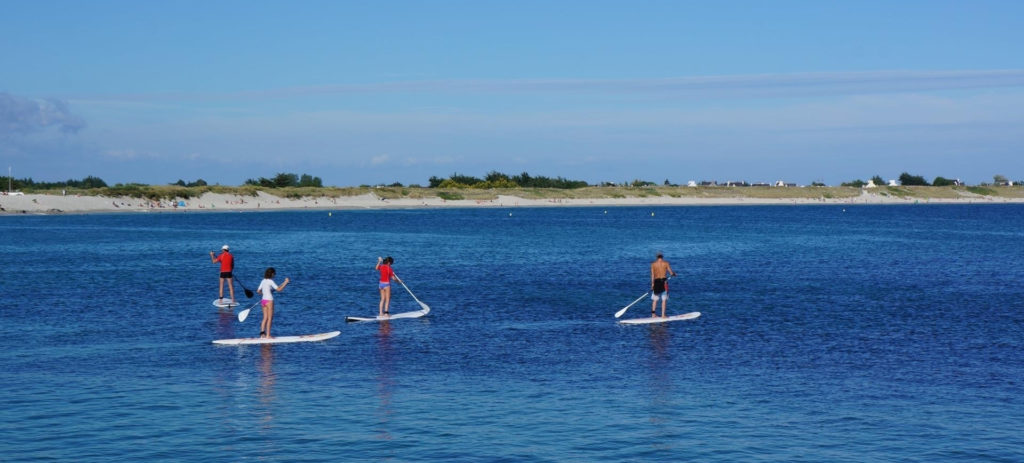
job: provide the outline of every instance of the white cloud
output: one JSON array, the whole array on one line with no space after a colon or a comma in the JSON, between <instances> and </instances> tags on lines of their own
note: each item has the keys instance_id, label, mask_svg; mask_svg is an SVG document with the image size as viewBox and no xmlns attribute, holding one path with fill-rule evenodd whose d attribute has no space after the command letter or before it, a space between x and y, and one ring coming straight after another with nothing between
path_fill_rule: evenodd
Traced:
<instances>
[{"instance_id":1,"label":"white cloud","mask_svg":"<svg viewBox=\"0 0 1024 463\"><path fill-rule=\"evenodd\" d=\"M31 99L0 92L0 136L12 134L26 134L43 130L50 127L55 127L66 133L75 133L85 126L84 120L80 117L71 113L66 102L58 99Z\"/></svg>"}]
</instances>

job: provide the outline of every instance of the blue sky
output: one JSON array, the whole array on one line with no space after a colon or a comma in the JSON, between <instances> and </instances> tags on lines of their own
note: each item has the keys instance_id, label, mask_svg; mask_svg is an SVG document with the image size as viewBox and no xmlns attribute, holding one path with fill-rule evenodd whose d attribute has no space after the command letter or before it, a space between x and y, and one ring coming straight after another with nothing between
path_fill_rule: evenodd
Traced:
<instances>
[{"instance_id":1,"label":"blue sky","mask_svg":"<svg viewBox=\"0 0 1024 463\"><path fill-rule=\"evenodd\" d=\"M599 181L776 180L834 183L877 175L895 179L901 172L985 182L997 174L1024 180L1024 2L1014 1L636 1L154 2L0 1L0 160L19 177L50 181L96 175L111 183L135 181L156 184L198 179L228 185L280 172L309 173L332 185L427 182L428 177L458 173L481 176L491 170Z\"/></svg>"}]
</instances>

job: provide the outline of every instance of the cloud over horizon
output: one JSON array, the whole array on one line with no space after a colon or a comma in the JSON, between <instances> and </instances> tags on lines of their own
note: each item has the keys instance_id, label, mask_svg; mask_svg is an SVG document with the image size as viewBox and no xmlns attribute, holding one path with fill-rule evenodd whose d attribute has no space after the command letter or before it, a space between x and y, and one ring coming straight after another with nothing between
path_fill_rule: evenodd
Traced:
<instances>
[{"instance_id":1,"label":"cloud over horizon","mask_svg":"<svg viewBox=\"0 0 1024 463\"><path fill-rule=\"evenodd\" d=\"M0 92L0 136L29 134L54 127L64 133L76 133L86 126L84 119L71 113L66 101L51 98L39 99L31 99Z\"/></svg>"}]
</instances>

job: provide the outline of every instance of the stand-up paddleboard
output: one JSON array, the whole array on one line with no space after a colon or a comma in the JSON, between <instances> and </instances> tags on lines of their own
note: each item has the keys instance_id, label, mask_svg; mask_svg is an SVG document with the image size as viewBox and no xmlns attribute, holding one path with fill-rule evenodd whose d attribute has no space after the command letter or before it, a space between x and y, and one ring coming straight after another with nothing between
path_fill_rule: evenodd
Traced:
<instances>
[{"instance_id":1,"label":"stand-up paddleboard","mask_svg":"<svg viewBox=\"0 0 1024 463\"><path fill-rule=\"evenodd\" d=\"M380 321L384 321L407 318L417 318L422 317L428 314L430 310L429 306L422 304L424 308L421 310L374 317L358 317L350 316L346 317L346 322L359 322Z\"/></svg>"},{"instance_id":2,"label":"stand-up paddleboard","mask_svg":"<svg viewBox=\"0 0 1024 463\"><path fill-rule=\"evenodd\" d=\"M418 299L405 284L404 282L399 279L399 281L403 287L417 303L422 309L418 311L405 312L389 315L373 317L346 317L346 322L358 322L381 321L386 321L405 318L418 318L427 315L430 311L430 307Z\"/></svg>"},{"instance_id":3,"label":"stand-up paddleboard","mask_svg":"<svg viewBox=\"0 0 1024 463\"><path fill-rule=\"evenodd\" d=\"M221 299L217 299L213 300L213 305L219 308L230 308L238 306L240 304L237 300L234 302L231 301L230 298L225 298Z\"/></svg>"},{"instance_id":4,"label":"stand-up paddleboard","mask_svg":"<svg viewBox=\"0 0 1024 463\"><path fill-rule=\"evenodd\" d=\"M667 317L652 317L622 320L618 322L624 324L643 324L660 323L685 320L694 319L700 316L701 312L692 312L684 314Z\"/></svg>"},{"instance_id":5,"label":"stand-up paddleboard","mask_svg":"<svg viewBox=\"0 0 1024 463\"><path fill-rule=\"evenodd\" d=\"M268 344L305 342L321 341L335 337L340 335L340 331L332 331L332 332L316 334L293 336L283 336L268 338L251 338L223 339L211 341L215 344L226 345Z\"/></svg>"}]
</instances>

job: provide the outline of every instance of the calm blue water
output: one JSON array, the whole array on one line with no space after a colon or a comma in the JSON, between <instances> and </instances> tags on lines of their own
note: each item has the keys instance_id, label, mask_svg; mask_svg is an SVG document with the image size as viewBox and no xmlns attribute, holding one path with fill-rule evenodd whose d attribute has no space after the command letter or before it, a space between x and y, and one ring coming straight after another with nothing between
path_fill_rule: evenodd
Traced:
<instances>
[{"instance_id":1,"label":"calm blue water","mask_svg":"<svg viewBox=\"0 0 1024 463\"><path fill-rule=\"evenodd\" d=\"M0 255L3 259L0 337L0 461L310 461L1024 461L1024 205L958 206L838 206L501 209L100 215L0 217ZM218 272L206 254L227 242L233 247L240 281L254 290L266 265L294 281L278 298L275 335L342 331L328 342L271 346L216 347L212 339L257 335L260 317L257 311L244 323L212 306ZM700 319L659 326L620 326L611 315L647 291L649 262L660 249L681 277L673 280L669 312L702 311ZM377 255L394 255L396 271L433 310L427 318L380 324L344 324L345 315L374 315L377 301L374 266ZM396 292L393 311L414 310L415 302L404 292ZM651 306L643 301L625 316L645 316Z\"/></svg>"}]
</instances>

